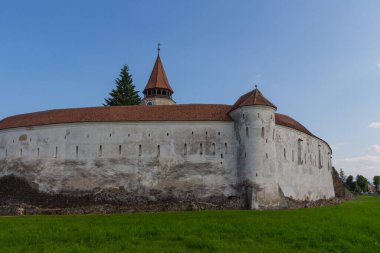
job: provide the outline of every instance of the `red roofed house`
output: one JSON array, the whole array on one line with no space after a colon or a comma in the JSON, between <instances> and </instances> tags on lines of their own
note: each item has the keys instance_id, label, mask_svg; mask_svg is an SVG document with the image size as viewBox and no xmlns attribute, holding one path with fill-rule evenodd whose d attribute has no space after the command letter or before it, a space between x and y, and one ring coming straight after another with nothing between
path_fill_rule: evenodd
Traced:
<instances>
[{"instance_id":1,"label":"red roofed house","mask_svg":"<svg viewBox=\"0 0 380 253\"><path fill-rule=\"evenodd\" d=\"M189 205L201 208L242 208L261 209L286 207L286 198L305 201L334 198L331 159L332 152L328 143L315 136L300 123L288 116L276 113L277 107L265 97L257 88L240 97L234 105L198 104L176 104L172 98L174 92L165 73L159 54L144 92L144 98L140 106L101 107L53 110L13 116L0 120L0 176L15 175L24 179L41 192L67 195L73 197L89 194L101 201L133 206L139 205L146 207L146 203L171 209L184 209ZM107 194L97 195L100 191Z\"/></svg>"}]
</instances>

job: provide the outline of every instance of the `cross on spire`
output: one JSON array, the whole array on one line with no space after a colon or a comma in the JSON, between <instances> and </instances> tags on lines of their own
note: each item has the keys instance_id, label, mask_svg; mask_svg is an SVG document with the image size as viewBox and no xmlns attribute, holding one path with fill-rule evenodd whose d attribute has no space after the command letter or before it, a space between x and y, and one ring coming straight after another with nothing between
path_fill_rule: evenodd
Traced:
<instances>
[{"instance_id":1,"label":"cross on spire","mask_svg":"<svg viewBox=\"0 0 380 253\"><path fill-rule=\"evenodd\" d=\"M258 89L258 85L256 83L255 85L255 89Z\"/></svg>"},{"instance_id":2,"label":"cross on spire","mask_svg":"<svg viewBox=\"0 0 380 253\"><path fill-rule=\"evenodd\" d=\"M157 45L157 46L158 56L159 54L161 49L160 48L161 44L160 41Z\"/></svg>"}]
</instances>

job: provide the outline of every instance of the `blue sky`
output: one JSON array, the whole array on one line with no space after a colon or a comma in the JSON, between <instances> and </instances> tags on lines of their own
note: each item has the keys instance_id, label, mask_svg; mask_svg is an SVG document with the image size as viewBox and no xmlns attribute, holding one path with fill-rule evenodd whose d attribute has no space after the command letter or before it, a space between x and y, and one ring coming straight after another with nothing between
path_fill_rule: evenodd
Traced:
<instances>
[{"instance_id":1,"label":"blue sky","mask_svg":"<svg viewBox=\"0 0 380 253\"><path fill-rule=\"evenodd\" d=\"M343 168L347 174L363 174L369 178L380 172L380 1L327 0L309 1L210 1L98 1L0 1L0 83L2 98L0 102L0 118L16 114L56 108L99 106L114 86L114 80L123 64L128 64L138 90L143 90L155 61L157 41L162 43L161 56L177 103L213 103L232 104L239 96L252 89L256 82L265 96L278 106L278 112L290 115L299 121L315 134L329 142L333 148L333 163L338 168Z\"/></svg>"}]
</instances>

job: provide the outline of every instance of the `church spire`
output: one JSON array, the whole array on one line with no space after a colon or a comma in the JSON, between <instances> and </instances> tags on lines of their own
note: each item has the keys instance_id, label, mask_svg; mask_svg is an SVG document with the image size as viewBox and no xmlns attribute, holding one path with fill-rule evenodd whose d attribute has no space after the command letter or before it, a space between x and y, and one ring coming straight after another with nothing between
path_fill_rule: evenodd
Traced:
<instances>
[{"instance_id":1,"label":"church spire","mask_svg":"<svg viewBox=\"0 0 380 253\"><path fill-rule=\"evenodd\" d=\"M161 45L162 44L158 43L157 52L157 56L152 72L143 92L144 96L144 100L143 102L148 100L152 101L156 98L160 98L159 101L167 99L169 104L175 103L171 98L172 94L174 93L170 85L165 72L160 56Z\"/></svg>"}]
</instances>

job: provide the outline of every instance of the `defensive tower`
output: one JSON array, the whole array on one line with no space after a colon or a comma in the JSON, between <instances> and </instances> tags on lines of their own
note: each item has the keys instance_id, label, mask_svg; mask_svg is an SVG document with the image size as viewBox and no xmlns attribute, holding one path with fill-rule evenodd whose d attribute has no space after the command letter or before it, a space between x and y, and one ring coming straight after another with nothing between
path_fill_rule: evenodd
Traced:
<instances>
[{"instance_id":1,"label":"defensive tower","mask_svg":"<svg viewBox=\"0 0 380 253\"><path fill-rule=\"evenodd\" d=\"M278 208L281 204L281 194L277 182L277 175L275 139L275 112L277 108L268 100L263 96L257 87L253 90L240 97L230 110L230 115L233 119L235 123L235 130L240 143L239 152L239 181L241 186L246 193L248 198L248 204L251 209L266 208Z\"/></svg>"}]
</instances>

